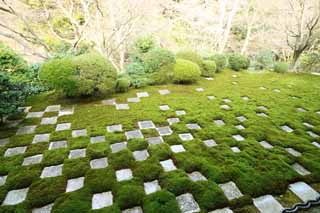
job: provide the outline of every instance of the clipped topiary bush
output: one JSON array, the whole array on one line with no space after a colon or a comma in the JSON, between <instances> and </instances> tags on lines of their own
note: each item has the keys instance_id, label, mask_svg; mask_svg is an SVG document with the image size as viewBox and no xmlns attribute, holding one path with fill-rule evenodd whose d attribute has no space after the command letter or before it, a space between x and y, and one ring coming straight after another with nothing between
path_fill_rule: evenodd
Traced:
<instances>
[{"instance_id":1,"label":"clipped topiary bush","mask_svg":"<svg viewBox=\"0 0 320 213\"><path fill-rule=\"evenodd\" d=\"M215 54L207 58L207 60L211 60L215 62L216 64L216 72L220 72L227 67L228 59L225 55L221 54Z\"/></svg>"},{"instance_id":2,"label":"clipped topiary bush","mask_svg":"<svg viewBox=\"0 0 320 213\"><path fill-rule=\"evenodd\" d=\"M176 60L175 57L175 55L173 53L166 49L160 48L156 48L151 50L142 56L142 59L144 67L144 71L147 73L153 73L159 71L162 66L171 65L169 64L174 64Z\"/></svg>"},{"instance_id":3,"label":"clipped topiary bush","mask_svg":"<svg viewBox=\"0 0 320 213\"><path fill-rule=\"evenodd\" d=\"M9 73L18 72L23 72L29 69L26 61L18 54L13 51L12 49L1 42L0 43L0 71L5 72L11 72Z\"/></svg>"},{"instance_id":4,"label":"clipped topiary bush","mask_svg":"<svg viewBox=\"0 0 320 213\"><path fill-rule=\"evenodd\" d=\"M117 81L116 82L116 91L119 92L127 92L129 89L131 83L130 78L130 77L125 75L123 76L118 77Z\"/></svg>"},{"instance_id":5,"label":"clipped topiary bush","mask_svg":"<svg viewBox=\"0 0 320 213\"><path fill-rule=\"evenodd\" d=\"M203 65L202 74L200 75L207 77L212 77L216 71L216 63L213 61L209 60L205 60L203 61Z\"/></svg>"},{"instance_id":6,"label":"clipped topiary bush","mask_svg":"<svg viewBox=\"0 0 320 213\"><path fill-rule=\"evenodd\" d=\"M152 36L147 36L145 37L139 38L135 43L134 45L137 50L141 53L145 53L152 49L156 46L155 43L154 38L153 40Z\"/></svg>"},{"instance_id":7,"label":"clipped topiary bush","mask_svg":"<svg viewBox=\"0 0 320 213\"><path fill-rule=\"evenodd\" d=\"M201 73L200 69L198 65L190 61L182 59L178 59L175 65L174 66L173 77L173 81L174 83L178 83L187 84L195 82L199 78Z\"/></svg>"},{"instance_id":8,"label":"clipped topiary bush","mask_svg":"<svg viewBox=\"0 0 320 213\"><path fill-rule=\"evenodd\" d=\"M76 71L76 67L73 63L71 58L65 58L61 59L52 59L48 61L41 66L39 75L41 80L47 83L52 87L56 89L60 89L68 96L75 96L77 92L77 83L74 77L75 77Z\"/></svg>"},{"instance_id":9,"label":"clipped topiary bush","mask_svg":"<svg viewBox=\"0 0 320 213\"><path fill-rule=\"evenodd\" d=\"M131 85L135 88L140 88L145 86L148 84L148 80L146 77L146 76L142 62L141 62L137 60L129 64L125 67L126 71L130 77Z\"/></svg>"},{"instance_id":10,"label":"clipped topiary bush","mask_svg":"<svg viewBox=\"0 0 320 213\"><path fill-rule=\"evenodd\" d=\"M181 51L176 54L176 56L177 58L186 60L191 61L196 64L197 64L201 69L203 65L203 61L202 58L199 54L194 51L190 50L184 50L186 51Z\"/></svg>"},{"instance_id":11,"label":"clipped topiary bush","mask_svg":"<svg viewBox=\"0 0 320 213\"><path fill-rule=\"evenodd\" d=\"M236 71L241 71L239 70L247 69L249 67L250 63L249 59L245 56L241 54L235 53L229 55L229 64L230 68Z\"/></svg>"},{"instance_id":12,"label":"clipped topiary bush","mask_svg":"<svg viewBox=\"0 0 320 213\"><path fill-rule=\"evenodd\" d=\"M288 72L288 68L289 68L288 64L285 62L278 62L274 64L274 72L281 73L283 73Z\"/></svg>"},{"instance_id":13,"label":"clipped topiary bush","mask_svg":"<svg viewBox=\"0 0 320 213\"><path fill-rule=\"evenodd\" d=\"M73 61L76 67L77 72L76 79L78 87L77 86L77 91L76 96L88 95L92 95L98 92L106 94L113 92L115 88L116 84L117 73L114 67L106 58L101 55L97 53L88 53L75 57Z\"/></svg>"},{"instance_id":14,"label":"clipped topiary bush","mask_svg":"<svg viewBox=\"0 0 320 213\"><path fill-rule=\"evenodd\" d=\"M171 81L173 74L174 65L173 64L169 64L169 65L162 66L159 71L154 73L150 74L149 79L149 84L154 85L158 85L165 84Z\"/></svg>"}]
</instances>

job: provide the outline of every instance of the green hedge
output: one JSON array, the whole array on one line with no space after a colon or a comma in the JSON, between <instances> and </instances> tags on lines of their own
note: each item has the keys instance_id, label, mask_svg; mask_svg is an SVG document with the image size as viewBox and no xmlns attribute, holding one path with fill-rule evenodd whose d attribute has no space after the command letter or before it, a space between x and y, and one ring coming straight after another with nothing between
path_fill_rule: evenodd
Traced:
<instances>
[{"instance_id":1,"label":"green hedge","mask_svg":"<svg viewBox=\"0 0 320 213\"><path fill-rule=\"evenodd\" d=\"M241 54L235 53L229 55L229 60L228 58L230 68L236 71L240 71L241 70L246 69L248 68L250 64L250 60L245 56Z\"/></svg>"},{"instance_id":2,"label":"green hedge","mask_svg":"<svg viewBox=\"0 0 320 213\"><path fill-rule=\"evenodd\" d=\"M288 64L285 62L278 62L274 64L274 72L281 73L283 73L288 72L288 68L289 68Z\"/></svg>"},{"instance_id":3,"label":"green hedge","mask_svg":"<svg viewBox=\"0 0 320 213\"><path fill-rule=\"evenodd\" d=\"M174 67L173 76L173 81L174 83L178 83L187 84L195 82L199 78L201 73L200 69L198 65L190 61L182 59L177 59L177 61Z\"/></svg>"},{"instance_id":4,"label":"green hedge","mask_svg":"<svg viewBox=\"0 0 320 213\"><path fill-rule=\"evenodd\" d=\"M202 76L208 77L212 77L216 71L216 69L217 67L215 62L210 60L204 60L203 63Z\"/></svg>"},{"instance_id":5,"label":"green hedge","mask_svg":"<svg viewBox=\"0 0 320 213\"><path fill-rule=\"evenodd\" d=\"M195 51L189 50L183 50L185 51L181 51L176 54L176 56L177 58L187 60L192 62L198 65L200 69L202 69L203 63L202 57L197 53Z\"/></svg>"},{"instance_id":6,"label":"green hedge","mask_svg":"<svg viewBox=\"0 0 320 213\"><path fill-rule=\"evenodd\" d=\"M207 60L211 60L215 62L216 64L216 72L220 72L227 67L228 62L228 58L223 54L215 54L207 58Z\"/></svg>"}]
</instances>

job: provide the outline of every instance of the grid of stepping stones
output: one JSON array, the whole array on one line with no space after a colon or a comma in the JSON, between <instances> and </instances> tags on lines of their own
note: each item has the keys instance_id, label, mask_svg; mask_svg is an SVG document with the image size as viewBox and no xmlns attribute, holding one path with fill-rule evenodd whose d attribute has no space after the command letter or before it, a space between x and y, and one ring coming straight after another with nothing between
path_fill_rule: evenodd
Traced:
<instances>
[{"instance_id":1,"label":"grid of stepping stones","mask_svg":"<svg viewBox=\"0 0 320 213\"><path fill-rule=\"evenodd\" d=\"M211 89L211 84L216 83L218 79L208 79L195 86L191 86L186 90L178 90L171 86L132 92L120 98L116 97L103 100L96 104L66 106L52 103L47 106L34 108L33 106L23 108L25 117L14 129L13 134L0 135L0 212L21 208L27 212L66 212L71 208L74 212L80 205L86 213L95 210L132 213L158 212L149 206L160 206L164 209L169 208L168 212L232 212L238 209L245 211L247 207L257 212L279 212L291 205L286 205L287 191L300 203L319 197L319 186L320 118L320 109L299 102L302 98L292 99L293 95L304 97L283 88L280 89L260 83L253 88L259 95L245 90L239 94L221 93ZM268 96L276 97L282 103L282 97L289 97L292 103L285 105L286 111L279 111L280 102L275 104L268 100ZM240 74L235 77L239 88L242 83ZM272 188L273 178L281 188ZM299 118L295 123L295 115Z\"/></svg>"}]
</instances>

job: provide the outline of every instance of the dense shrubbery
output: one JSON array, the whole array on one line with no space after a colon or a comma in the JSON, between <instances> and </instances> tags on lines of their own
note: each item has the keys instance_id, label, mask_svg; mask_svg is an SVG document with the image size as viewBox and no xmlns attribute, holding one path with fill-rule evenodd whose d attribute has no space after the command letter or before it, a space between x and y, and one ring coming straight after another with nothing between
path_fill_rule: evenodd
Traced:
<instances>
[{"instance_id":1,"label":"dense shrubbery","mask_svg":"<svg viewBox=\"0 0 320 213\"><path fill-rule=\"evenodd\" d=\"M202 76L208 77L212 77L216 71L216 63L214 61L208 60L204 60L203 63Z\"/></svg>"},{"instance_id":2,"label":"dense shrubbery","mask_svg":"<svg viewBox=\"0 0 320 213\"><path fill-rule=\"evenodd\" d=\"M191 50L184 50L186 51L181 51L176 54L176 56L177 58L186 60L191 61L199 66L200 68L201 69L203 65L203 61L201 56L197 53Z\"/></svg>"},{"instance_id":3,"label":"dense shrubbery","mask_svg":"<svg viewBox=\"0 0 320 213\"><path fill-rule=\"evenodd\" d=\"M155 48L156 45L155 44L153 37L149 36L145 37L143 37L138 39L135 43L134 45L138 52L141 53L145 53L154 48Z\"/></svg>"},{"instance_id":4,"label":"dense shrubbery","mask_svg":"<svg viewBox=\"0 0 320 213\"><path fill-rule=\"evenodd\" d=\"M0 42L0 71L5 72L13 73L14 72L25 72L27 69L28 71L28 66L25 60L19 55L12 50L12 49Z\"/></svg>"},{"instance_id":5,"label":"dense shrubbery","mask_svg":"<svg viewBox=\"0 0 320 213\"><path fill-rule=\"evenodd\" d=\"M254 67L255 70L270 69L273 67L274 62L276 58L276 56L274 52L269 50L265 50L260 52L255 56L254 57L251 66Z\"/></svg>"},{"instance_id":6,"label":"dense shrubbery","mask_svg":"<svg viewBox=\"0 0 320 213\"><path fill-rule=\"evenodd\" d=\"M119 92L126 92L128 91L131 84L130 79L130 77L126 75L122 75L124 76L119 76L116 82L116 91Z\"/></svg>"},{"instance_id":7,"label":"dense shrubbery","mask_svg":"<svg viewBox=\"0 0 320 213\"><path fill-rule=\"evenodd\" d=\"M310 53L304 54L300 57L300 60L299 69L303 71L310 72L320 72L320 51L315 51Z\"/></svg>"},{"instance_id":8,"label":"dense shrubbery","mask_svg":"<svg viewBox=\"0 0 320 213\"><path fill-rule=\"evenodd\" d=\"M175 57L173 53L165 49L161 48L156 48L151 50L142 56L142 60L145 70L146 73L151 73L159 71L162 66L170 65L175 63Z\"/></svg>"},{"instance_id":9,"label":"dense shrubbery","mask_svg":"<svg viewBox=\"0 0 320 213\"><path fill-rule=\"evenodd\" d=\"M284 73L288 71L288 67L289 67L287 63L285 62L276 62L274 65L274 72L280 73Z\"/></svg>"},{"instance_id":10,"label":"dense shrubbery","mask_svg":"<svg viewBox=\"0 0 320 213\"><path fill-rule=\"evenodd\" d=\"M215 62L216 64L216 72L220 72L227 67L228 62L228 58L225 55L221 54L215 54L207 58L207 60L211 60Z\"/></svg>"},{"instance_id":11,"label":"dense shrubbery","mask_svg":"<svg viewBox=\"0 0 320 213\"><path fill-rule=\"evenodd\" d=\"M249 67L250 63L249 59L245 56L237 53L232 53L234 54L230 54L228 59L229 65L232 70L239 71L245 69L247 69Z\"/></svg>"},{"instance_id":12,"label":"dense shrubbery","mask_svg":"<svg viewBox=\"0 0 320 213\"><path fill-rule=\"evenodd\" d=\"M195 82L199 78L201 73L200 69L198 65L190 61L182 59L177 59L176 63L174 67L173 76L173 82L178 83L182 83L182 84L186 83L186 84Z\"/></svg>"}]
</instances>

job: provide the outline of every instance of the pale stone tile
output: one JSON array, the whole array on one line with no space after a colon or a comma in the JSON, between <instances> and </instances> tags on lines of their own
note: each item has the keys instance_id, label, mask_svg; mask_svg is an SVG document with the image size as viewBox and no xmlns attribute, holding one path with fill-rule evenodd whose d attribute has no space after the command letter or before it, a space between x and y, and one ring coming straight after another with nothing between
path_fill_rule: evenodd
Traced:
<instances>
[{"instance_id":1,"label":"pale stone tile","mask_svg":"<svg viewBox=\"0 0 320 213\"><path fill-rule=\"evenodd\" d=\"M146 195L156 192L161 190L161 188L159 184L158 180L156 180L149 182L145 182L144 184L144 188Z\"/></svg>"},{"instance_id":2,"label":"pale stone tile","mask_svg":"<svg viewBox=\"0 0 320 213\"><path fill-rule=\"evenodd\" d=\"M104 105L115 105L116 104L116 100L114 99L108 99L106 100L102 100L101 104L102 103Z\"/></svg>"},{"instance_id":3,"label":"pale stone tile","mask_svg":"<svg viewBox=\"0 0 320 213\"><path fill-rule=\"evenodd\" d=\"M47 106L45 110L45 112L57 112L61 109L61 105L50 105L52 106Z\"/></svg>"},{"instance_id":4,"label":"pale stone tile","mask_svg":"<svg viewBox=\"0 0 320 213\"><path fill-rule=\"evenodd\" d=\"M220 187L229 201L232 200L242 197L243 195L234 182L231 181L223 184L219 184Z\"/></svg>"},{"instance_id":5,"label":"pale stone tile","mask_svg":"<svg viewBox=\"0 0 320 213\"><path fill-rule=\"evenodd\" d=\"M94 144L97 143L105 142L106 139L105 136L95 136L90 138L90 143Z\"/></svg>"},{"instance_id":6,"label":"pale stone tile","mask_svg":"<svg viewBox=\"0 0 320 213\"><path fill-rule=\"evenodd\" d=\"M286 148L286 151L290 154L295 157L300 157L302 154L294 149L292 148Z\"/></svg>"},{"instance_id":7,"label":"pale stone tile","mask_svg":"<svg viewBox=\"0 0 320 213\"><path fill-rule=\"evenodd\" d=\"M193 130L199 130L202 128L196 123L191 123L186 125L188 129Z\"/></svg>"},{"instance_id":8,"label":"pale stone tile","mask_svg":"<svg viewBox=\"0 0 320 213\"><path fill-rule=\"evenodd\" d=\"M220 120L214 120L214 123L218 126L224 126L225 124L225 122L224 121L219 119Z\"/></svg>"},{"instance_id":9,"label":"pale stone tile","mask_svg":"<svg viewBox=\"0 0 320 213\"><path fill-rule=\"evenodd\" d=\"M150 129L155 128L155 127L154 123L150 120L146 120L148 121L139 121L138 124L139 128L142 129Z\"/></svg>"},{"instance_id":10,"label":"pale stone tile","mask_svg":"<svg viewBox=\"0 0 320 213\"><path fill-rule=\"evenodd\" d=\"M160 95L165 95L170 94L170 91L166 89L162 90L159 90Z\"/></svg>"},{"instance_id":11,"label":"pale stone tile","mask_svg":"<svg viewBox=\"0 0 320 213\"><path fill-rule=\"evenodd\" d=\"M113 196L111 191L107 192L99 193L93 195L92 200L92 208L93 210L98 209L104 208L112 205L113 203Z\"/></svg>"},{"instance_id":12,"label":"pale stone tile","mask_svg":"<svg viewBox=\"0 0 320 213\"><path fill-rule=\"evenodd\" d=\"M140 150L142 151L138 150L140 151L135 151L134 150L133 155L136 161L142 161L146 160L149 156L149 154L147 150Z\"/></svg>"},{"instance_id":13,"label":"pale stone tile","mask_svg":"<svg viewBox=\"0 0 320 213\"><path fill-rule=\"evenodd\" d=\"M94 159L90 161L90 165L91 169L102 169L107 167L108 165L108 159L107 157L103 157L105 158Z\"/></svg>"},{"instance_id":14,"label":"pale stone tile","mask_svg":"<svg viewBox=\"0 0 320 213\"><path fill-rule=\"evenodd\" d=\"M170 159L164 161L160 161L160 163L166 173L167 172L172 171L177 169L172 160Z\"/></svg>"},{"instance_id":15,"label":"pale stone tile","mask_svg":"<svg viewBox=\"0 0 320 213\"><path fill-rule=\"evenodd\" d=\"M8 205L15 205L21 203L26 199L29 188L23 188L25 189L21 189L13 190L9 191L6 196L5 199L2 204L3 206Z\"/></svg>"},{"instance_id":16,"label":"pale stone tile","mask_svg":"<svg viewBox=\"0 0 320 213\"><path fill-rule=\"evenodd\" d=\"M56 131L60 131L69 130L71 129L71 123L60 123L62 124L57 124L56 129Z\"/></svg>"},{"instance_id":17,"label":"pale stone tile","mask_svg":"<svg viewBox=\"0 0 320 213\"><path fill-rule=\"evenodd\" d=\"M179 134L179 138L183 141L189 141L194 139L191 133L181 133L183 134Z\"/></svg>"},{"instance_id":18,"label":"pale stone tile","mask_svg":"<svg viewBox=\"0 0 320 213\"><path fill-rule=\"evenodd\" d=\"M67 141L63 140L64 141L55 141L50 143L49 146L49 150L52 150L60 148L67 148Z\"/></svg>"},{"instance_id":19,"label":"pale stone tile","mask_svg":"<svg viewBox=\"0 0 320 213\"><path fill-rule=\"evenodd\" d=\"M234 153L238 153L242 151L237 147L231 147L231 149Z\"/></svg>"},{"instance_id":20,"label":"pale stone tile","mask_svg":"<svg viewBox=\"0 0 320 213\"><path fill-rule=\"evenodd\" d=\"M304 202L306 202L310 200L316 200L320 195L317 191L316 191L310 186L304 182L296 182L298 183L290 184L289 186L289 190L290 190Z\"/></svg>"},{"instance_id":21,"label":"pale stone tile","mask_svg":"<svg viewBox=\"0 0 320 213\"><path fill-rule=\"evenodd\" d=\"M2 138L4 139L0 139L0 147L2 147L9 143L10 141L10 139L8 138Z\"/></svg>"},{"instance_id":22,"label":"pale stone tile","mask_svg":"<svg viewBox=\"0 0 320 213\"><path fill-rule=\"evenodd\" d=\"M86 157L86 149L73 149L75 150L70 150L70 152L68 158L71 159L81 158Z\"/></svg>"},{"instance_id":23,"label":"pale stone tile","mask_svg":"<svg viewBox=\"0 0 320 213\"><path fill-rule=\"evenodd\" d=\"M7 175L5 176L0 176L0 187L4 185L5 185L7 177Z\"/></svg>"},{"instance_id":24,"label":"pale stone tile","mask_svg":"<svg viewBox=\"0 0 320 213\"><path fill-rule=\"evenodd\" d=\"M286 125L282 125L284 126L281 126L281 129L286 132L290 133L294 131L292 128Z\"/></svg>"},{"instance_id":25,"label":"pale stone tile","mask_svg":"<svg viewBox=\"0 0 320 213\"><path fill-rule=\"evenodd\" d=\"M171 151L175 153L185 152L186 151L184 147L182 146L184 145L173 145L171 146L170 147Z\"/></svg>"},{"instance_id":26,"label":"pale stone tile","mask_svg":"<svg viewBox=\"0 0 320 213\"><path fill-rule=\"evenodd\" d=\"M84 177L78 177L80 178L69 179L67 183L66 193L67 192L72 192L80 189L83 188L84 182Z\"/></svg>"},{"instance_id":27,"label":"pale stone tile","mask_svg":"<svg viewBox=\"0 0 320 213\"><path fill-rule=\"evenodd\" d=\"M177 116L179 116L186 115L186 111L182 110L178 110L175 112Z\"/></svg>"},{"instance_id":28,"label":"pale stone tile","mask_svg":"<svg viewBox=\"0 0 320 213\"><path fill-rule=\"evenodd\" d=\"M138 95L136 96L140 98L145 97L149 97L149 93L147 92L139 92L135 95Z\"/></svg>"},{"instance_id":29,"label":"pale stone tile","mask_svg":"<svg viewBox=\"0 0 320 213\"><path fill-rule=\"evenodd\" d=\"M41 162L43 158L43 155L41 154L37 154L39 155L36 155L24 158L24 160L22 164L22 166L26 166L36 164L42 163Z\"/></svg>"},{"instance_id":30,"label":"pale stone tile","mask_svg":"<svg viewBox=\"0 0 320 213\"><path fill-rule=\"evenodd\" d=\"M160 136L158 137L154 137L148 138L146 139L149 145L153 145L160 144L164 142L162 137Z\"/></svg>"},{"instance_id":31,"label":"pale stone tile","mask_svg":"<svg viewBox=\"0 0 320 213\"><path fill-rule=\"evenodd\" d=\"M248 119L244 116L238 116L237 119L241 122L243 122L247 120Z\"/></svg>"},{"instance_id":32,"label":"pale stone tile","mask_svg":"<svg viewBox=\"0 0 320 213\"><path fill-rule=\"evenodd\" d=\"M293 169L299 174L303 176L311 174L310 171L309 171L299 164L298 163L294 163L292 166Z\"/></svg>"},{"instance_id":33,"label":"pale stone tile","mask_svg":"<svg viewBox=\"0 0 320 213\"><path fill-rule=\"evenodd\" d=\"M127 140L134 139L143 139L144 137L141 131L139 130L134 130L126 132L125 131L125 135L127 139Z\"/></svg>"},{"instance_id":34,"label":"pale stone tile","mask_svg":"<svg viewBox=\"0 0 320 213\"><path fill-rule=\"evenodd\" d=\"M52 166L46 167L44 168L40 177L41 178L46 178L60 176L62 175L62 170L63 164L61 164L59 165Z\"/></svg>"},{"instance_id":35,"label":"pale stone tile","mask_svg":"<svg viewBox=\"0 0 320 213\"><path fill-rule=\"evenodd\" d=\"M170 110L170 107L167 105L160 105L159 108L160 110L165 111Z\"/></svg>"},{"instance_id":36,"label":"pale stone tile","mask_svg":"<svg viewBox=\"0 0 320 213\"><path fill-rule=\"evenodd\" d=\"M261 212L269 213L282 212L283 208L284 209L282 205L271 195L266 195L256 198L254 198L253 201L254 204L258 209Z\"/></svg>"},{"instance_id":37,"label":"pale stone tile","mask_svg":"<svg viewBox=\"0 0 320 213\"><path fill-rule=\"evenodd\" d=\"M203 141L204 145L208 147L212 147L217 146L217 143L214 141L216 140L210 139L208 140Z\"/></svg>"},{"instance_id":38,"label":"pale stone tile","mask_svg":"<svg viewBox=\"0 0 320 213\"><path fill-rule=\"evenodd\" d=\"M177 201L179 206L182 213L195 213L200 212L200 208L198 204L190 193L185 193L187 194L183 194L177 197L176 198Z\"/></svg>"},{"instance_id":39,"label":"pale stone tile","mask_svg":"<svg viewBox=\"0 0 320 213\"><path fill-rule=\"evenodd\" d=\"M267 149L272 149L273 147L271 144L266 141L263 141L259 142L260 145Z\"/></svg>"},{"instance_id":40,"label":"pale stone tile","mask_svg":"<svg viewBox=\"0 0 320 213\"><path fill-rule=\"evenodd\" d=\"M41 118L44 114L44 112L28 112L27 116L25 117L28 118Z\"/></svg>"},{"instance_id":41,"label":"pale stone tile","mask_svg":"<svg viewBox=\"0 0 320 213\"><path fill-rule=\"evenodd\" d=\"M9 157L25 153L26 149L27 151L27 146L22 146L24 147L19 147L9 148L5 151L4 156L5 157Z\"/></svg>"},{"instance_id":42,"label":"pale stone tile","mask_svg":"<svg viewBox=\"0 0 320 213\"><path fill-rule=\"evenodd\" d=\"M52 125L57 123L57 118L59 118L55 116L53 117L46 117L41 119L41 125Z\"/></svg>"},{"instance_id":43,"label":"pale stone tile","mask_svg":"<svg viewBox=\"0 0 320 213\"><path fill-rule=\"evenodd\" d=\"M233 135L232 137L237 141L244 141L245 139L243 136L239 135Z\"/></svg>"},{"instance_id":44,"label":"pale stone tile","mask_svg":"<svg viewBox=\"0 0 320 213\"><path fill-rule=\"evenodd\" d=\"M195 90L198 92L204 92L204 89L202 88L196 88Z\"/></svg>"},{"instance_id":45,"label":"pale stone tile","mask_svg":"<svg viewBox=\"0 0 320 213\"><path fill-rule=\"evenodd\" d=\"M37 126L35 125L29 125L31 126L26 126L22 127L17 130L16 135L32 134L34 133Z\"/></svg>"},{"instance_id":46,"label":"pale stone tile","mask_svg":"<svg viewBox=\"0 0 320 213\"><path fill-rule=\"evenodd\" d=\"M44 142L49 142L50 138L50 134L37 134L39 135L35 135L33 139L32 144L34 144Z\"/></svg>"},{"instance_id":47,"label":"pale stone tile","mask_svg":"<svg viewBox=\"0 0 320 213\"><path fill-rule=\"evenodd\" d=\"M195 171L193 172L188 174L189 178L193 181L195 182L200 181L207 181L207 178L200 173L201 172Z\"/></svg>"},{"instance_id":48,"label":"pale stone tile","mask_svg":"<svg viewBox=\"0 0 320 213\"><path fill-rule=\"evenodd\" d=\"M227 208L219 209L215 210L208 213L233 213L233 212L230 208L226 207Z\"/></svg>"},{"instance_id":49,"label":"pale stone tile","mask_svg":"<svg viewBox=\"0 0 320 213\"><path fill-rule=\"evenodd\" d=\"M122 129L122 125L121 124L117 124L115 125L107 126L107 130L109 133L118 132L122 132L123 130Z\"/></svg>"},{"instance_id":50,"label":"pale stone tile","mask_svg":"<svg viewBox=\"0 0 320 213\"><path fill-rule=\"evenodd\" d=\"M51 204L49 204L45 206L38 208L33 209L32 212L33 213L51 213L51 211L54 205L52 202Z\"/></svg>"},{"instance_id":51,"label":"pale stone tile","mask_svg":"<svg viewBox=\"0 0 320 213\"><path fill-rule=\"evenodd\" d=\"M132 103L136 103L140 102L140 98L139 97L136 97L132 98L127 98L127 102Z\"/></svg>"},{"instance_id":52,"label":"pale stone tile","mask_svg":"<svg viewBox=\"0 0 320 213\"><path fill-rule=\"evenodd\" d=\"M127 142L122 142L118 143L115 143L110 145L111 147L112 153L116 153L127 148Z\"/></svg>"},{"instance_id":53,"label":"pale stone tile","mask_svg":"<svg viewBox=\"0 0 320 213\"><path fill-rule=\"evenodd\" d=\"M158 131L158 132L160 136L167 136L172 134L173 132L170 127L171 126L165 126L163 127L159 127L155 129Z\"/></svg>"},{"instance_id":54,"label":"pale stone tile","mask_svg":"<svg viewBox=\"0 0 320 213\"><path fill-rule=\"evenodd\" d=\"M61 117L59 116L72 115L74 112L74 107L70 108L64 108L59 111L58 116Z\"/></svg>"},{"instance_id":55,"label":"pale stone tile","mask_svg":"<svg viewBox=\"0 0 320 213\"><path fill-rule=\"evenodd\" d=\"M131 169L124 169L120 170L117 170L116 173L116 178L118 182L129 180L133 178Z\"/></svg>"},{"instance_id":56,"label":"pale stone tile","mask_svg":"<svg viewBox=\"0 0 320 213\"><path fill-rule=\"evenodd\" d=\"M128 104L116 104L116 109L119 110L129 110L130 108Z\"/></svg>"},{"instance_id":57,"label":"pale stone tile","mask_svg":"<svg viewBox=\"0 0 320 213\"><path fill-rule=\"evenodd\" d=\"M173 125L175 123L179 123L180 121L180 119L178 118L168 118L167 121L169 124L169 125Z\"/></svg>"},{"instance_id":58,"label":"pale stone tile","mask_svg":"<svg viewBox=\"0 0 320 213\"><path fill-rule=\"evenodd\" d=\"M143 211L141 207L137 206L138 207L135 207L128 209L122 211L122 213L143 213Z\"/></svg>"},{"instance_id":59,"label":"pale stone tile","mask_svg":"<svg viewBox=\"0 0 320 213\"><path fill-rule=\"evenodd\" d=\"M85 136L87 136L87 130L85 129L80 129L78 130L73 130L72 133L72 137L75 138Z\"/></svg>"}]
</instances>

